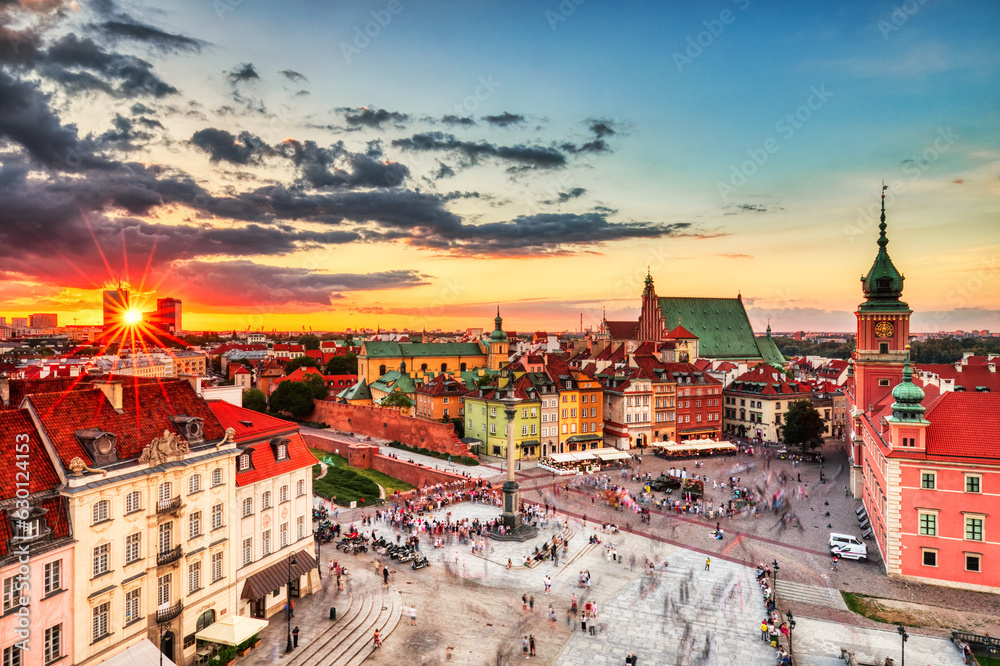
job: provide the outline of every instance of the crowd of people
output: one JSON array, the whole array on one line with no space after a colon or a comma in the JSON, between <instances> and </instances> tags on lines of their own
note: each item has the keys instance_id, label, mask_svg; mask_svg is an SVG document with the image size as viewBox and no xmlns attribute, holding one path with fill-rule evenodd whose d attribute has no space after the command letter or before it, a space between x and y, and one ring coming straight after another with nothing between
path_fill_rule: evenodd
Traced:
<instances>
[{"instance_id":1,"label":"crowd of people","mask_svg":"<svg viewBox=\"0 0 1000 666\"><path fill-rule=\"evenodd\" d=\"M781 665L791 665L791 659L789 653L781 642L782 637L787 641L789 634L789 629L787 623L781 621L780 615L775 606L772 571L768 565L762 563L757 566L756 573L756 578L759 585L767 615L760 623L761 640L769 642L771 646L778 649L778 660Z\"/></svg>"}]
</instances>

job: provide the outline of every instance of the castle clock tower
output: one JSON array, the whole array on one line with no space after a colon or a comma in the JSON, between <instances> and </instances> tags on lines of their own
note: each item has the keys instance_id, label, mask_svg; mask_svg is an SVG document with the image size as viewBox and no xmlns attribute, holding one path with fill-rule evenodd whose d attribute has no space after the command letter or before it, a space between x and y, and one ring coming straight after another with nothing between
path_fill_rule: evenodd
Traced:
<instances>
[{"instance_id":1,"label":"castle clock tower","mask_svg":"<svg viewBox=\"0 0 1000 666\"><path fill-rule=\"evenodd\" d=\"M889 241L886 234L885 193L886 186L883 185L878 252L871 268L861 279L865 301L859 305L857 312L857 339L856 348L852 355L854 372L854 410L866 411L869 405L876 403L890 393L902 381L907 352L911 310L901 299L904 277L893 264L886 249Z\"/></svg>"}]
</instances>

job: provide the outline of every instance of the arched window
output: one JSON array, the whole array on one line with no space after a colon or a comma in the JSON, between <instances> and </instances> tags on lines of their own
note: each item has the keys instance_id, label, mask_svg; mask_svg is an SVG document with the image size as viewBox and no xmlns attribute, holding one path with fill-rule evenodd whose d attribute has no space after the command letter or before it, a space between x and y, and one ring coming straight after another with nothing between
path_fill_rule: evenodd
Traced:
<instances>
[{"instance_id":1,"label":"arched window","mask_svg":"<svg viewBox=\"0 0 1000 666\"><path fill-rule=\"evenodd\" d=\"M109 520L110 516L110 502L107 500L99 500L94 504L93 511L93 523L95 524Z\"/></svg>"},{"instance_id":2,"label":"arched window","mask_svg":"<svg viewBox=\"0 0 1000 666\"><path fill-rule=\"evenodd\" d=\"M422 363L424 364L421 364L421 371L425 371L428 369L428 365L426 363Z\"/></svg>"},{"instance_id":3,"label":"arched window","mask_svg":"<svg viewBox=\"0 0 1000 666\"><path fill-rule=\"evenodd\" d=\"M386 366L384 365L380 365L379 368L379 376L381 376L385 374L386 370Z\"/></svg>"},{"instance_id":4,"label":"arched window","mask_svg":"<svg viewBox=\"0 0 1000 666\"><path fill-rule=\"evenodd\" d=\"M141 509L141 491L132 491L126 495L126 513L131 513Z\"/></svg>"},{"instance_id":5,"label":"arched window","mask_svg":"<svg viewBox=\"0 0 1000 666\"><path fill-rule=\"evenodd\" d=\"M467 364L465 363L461 363L460 366L460 370L461 372L465 372L467 369Z\"/></svg>"},{"instance_id":6,"label":"arched window","mask_svg":"<svg viewBox=\"0 0 1000 666\"><path fill-rule=\"evenodd\" d=\"M442 363L441 366L441 372L446 372L447 370L447 363Z\"/></svg>"},{"instance_id":7,"label":"arched window","mask_svg":"<svg viewBox=\"0 0 1000 666\"><path fill-rule=\"evenodd\" d=\"M196 624L196 632L199 632L215 622L215 611L210 609L202 613L198 618Z\"/></svg>"},{"instance_id":8,"label":"arched window","mask_svg":"<svg viewBox=\"0 0 1000 666\"><path fill-rule=\"evenodd\" d=\"M200 474L193 474L189 479L189 494L193 494L199 492L201 489L201 478Z\"/></svg>"}]
</instances>

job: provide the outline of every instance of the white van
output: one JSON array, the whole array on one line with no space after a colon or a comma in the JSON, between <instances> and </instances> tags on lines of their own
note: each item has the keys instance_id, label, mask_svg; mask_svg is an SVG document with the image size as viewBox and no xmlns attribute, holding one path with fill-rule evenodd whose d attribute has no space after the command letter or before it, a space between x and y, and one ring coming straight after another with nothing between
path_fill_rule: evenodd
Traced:
<instances>
[{"instance_id":1,"label":"white van","mask_svg":"<svg viewBox=\"0 0 1000 666\"><path fill-rule=\"evenodd\" d=\"M867 546L858 538L850 535L837 533L831 533L828 542L831 554L836 555L841 558L848 559L867 560Z\"/></svg>"}]
</instances>

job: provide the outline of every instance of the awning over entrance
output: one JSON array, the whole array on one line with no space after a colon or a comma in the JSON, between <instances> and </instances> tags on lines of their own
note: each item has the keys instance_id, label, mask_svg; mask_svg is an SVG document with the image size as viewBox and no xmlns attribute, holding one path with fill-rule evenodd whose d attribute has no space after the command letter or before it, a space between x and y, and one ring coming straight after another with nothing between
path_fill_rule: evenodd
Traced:
<instances>
[{"instance_id":1,"label":"awning over entrance","mask_svg":"<svg viewBox=\"0 0 1000 666\"><path fill-rule=\"evenodd\" d=\"M586 460L591 460L595 458L590 451L585 452L577 452L555 453L551 454L550 457L554 462L561 463L565 463Z\"/></svg>"},{"instance_id":2,"label":"awning over entrance","mask_svg":"<svg viewBox=\"0 0 1000 666\"><path fill-rule=\"evenodd\" d=\"M308 551L302 550L291 555L271 566L248 577L243 588L242 598L248 599L255 602L263 598L268 594L287 585L289 577L289 561L293 556L296 561L291 567L291 577L293 581L317 566L317 562Z\"/></svg>"},{"instance_id":3,"label":"awning over entrance","mask_svg":"<svg viewBox=\"0 0 1000 666\"><path fill-rule=\"evenodd\" d=\"M630 459L631 455L625 451L617 450L600 450L596 451L592 451L601 461L618 460Z\"/></svg>"},{"instance_id":4,"label":"awning over entrance","mask_svg":"<svg viewBox=\"0 0 1000 666\"><path fill-rule=\"evenodd\" d=\"M232 646L239 645L269 625L267 621L244 616L231 615L213 623L195 635L196 639Z\"/></svg>"},{"instance_id":5,"label":"awning over entrance","mask_svg":"<svg viewBox=\"0 0 1000 666\"><path fill-rule=\"evenodd\" d=\"M175 666L174 662L161 653L149 639L144 639L138 643L115 655L102 662L103 664L113 666L159 666L162 662L164 666Z\"/></svg>"},{"instance_id":6,"label":"awning over entrance","mask_svg":"<svg viewBox=\"0 0 1000 666\"><path fill-rule=\"evenodd\" d=\"M570 443L577 443L597 441L601 441L604 437L600 434L594 433L596 434L586 434L574 435L566 439L565 442Z\"/></svg>"},{"instance_id":7,"label":"awning over entrance","mask_svg":"<svg viewBox=\"0 0 1000 666\"><path fill-rule=\"evenodd\" d=\"M518 445L523 448L536 447L540 446L540 442L537 440L525 440Z\"/></svg>"}]
</instances>

